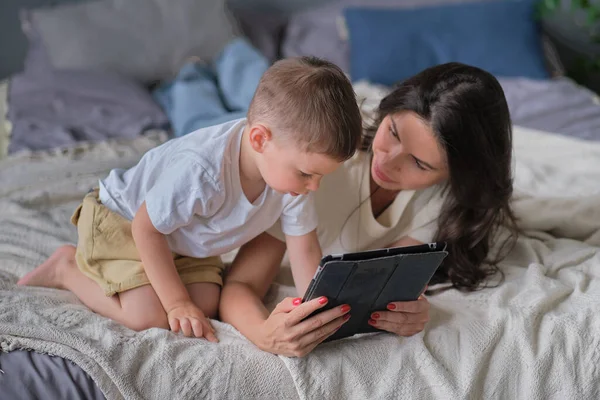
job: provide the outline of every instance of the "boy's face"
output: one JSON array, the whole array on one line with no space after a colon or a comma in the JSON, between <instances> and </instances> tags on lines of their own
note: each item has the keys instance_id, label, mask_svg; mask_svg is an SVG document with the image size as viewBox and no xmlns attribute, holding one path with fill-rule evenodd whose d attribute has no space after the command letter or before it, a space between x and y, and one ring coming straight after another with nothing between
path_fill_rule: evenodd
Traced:
<instances>
[{"instance_id":1,"label":"boy's face","mask_svg":"<svg viewBox=\"0 0 600 400\"><path fill-rule=\"evenodd\" d=\"M280 143L275 140L269 140L266 144L260 156L259 168L262 176L265 181L270 187L279 192L293 195L294 196L307 194L311 191L316 191L320 184L322 177L333 172L340 166L340 162L324 154L313 153L309 153L298 150L292 143Z\"/></svg>"}]
</instances>

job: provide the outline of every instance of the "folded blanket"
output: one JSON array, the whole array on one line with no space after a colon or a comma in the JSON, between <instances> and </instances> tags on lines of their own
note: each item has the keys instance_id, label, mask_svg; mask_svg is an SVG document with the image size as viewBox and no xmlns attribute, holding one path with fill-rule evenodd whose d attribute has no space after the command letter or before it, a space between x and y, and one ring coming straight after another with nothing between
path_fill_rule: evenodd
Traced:
<instances>
[{"instance_id":1,"label":"folded blanket","mask_svg":"<svg viewBox=\"0 0 600 400\"><path fill-rule=\"evenodd\" d=\"M128 143L106 143L52 155L44 153L9 158L0 164L0 288L0 347L4 350L25 348L67 357L82 367L97 383L108 399L132 399L195 398L326 398L330 399L399 398L523 398L536 399L597 398L600 393L600 252L600 186L600 146L519 128L516 128L515 143L518 198L514 206L527 233L519 240L516 248L502 264L507 279L500 287L467 294L453 290L431 297L431 320L424 332L406 339L386 334L365 335L322 345L304 359L279 357L260 351L229 325L215 322L221 343L185 338L157 328L137 333L92 312L68 292L53 289L15 287L16 279L45 259L58 245L75 241L75 231L68 223L69 214L88 188L112 167L130 165L147 149L163 140L159 137L141 138ZM290 287L274 284L269 297L269 307L294 289Z\"/></svg>"},{"instance_id":2,"label":"folded blanket","mask_svg":"<svg viewBox=\"0 0 600 400\"><path fill-rule=\"evenodd\" d=\"M237 38L230 42L210 65L200 60L192 60L183 66L174 80L163 84L153 91L153 95L157 102L163 107L169 118L175 136L181 136L198 129L245 117L249 106L260 79L269 66L268 60L244 38Z\"/></svg>"}]
</instances>

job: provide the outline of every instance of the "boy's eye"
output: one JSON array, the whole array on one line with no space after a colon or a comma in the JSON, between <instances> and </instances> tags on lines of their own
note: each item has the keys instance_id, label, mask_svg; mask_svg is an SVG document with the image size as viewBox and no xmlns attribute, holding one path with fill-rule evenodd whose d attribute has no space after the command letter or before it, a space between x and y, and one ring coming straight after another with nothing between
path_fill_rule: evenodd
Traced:
<instances>
[{"instance_id":1,"label":"boy's eye","mask_svg":"<svg viewBox=\"0 0 600 400\"><path fill-rule=\"evenodd\" d=\"M300 171L300 175L304 178L309 178L313 175L310 174L307 174L303 172Z\"/></svg>"}]
</instances>

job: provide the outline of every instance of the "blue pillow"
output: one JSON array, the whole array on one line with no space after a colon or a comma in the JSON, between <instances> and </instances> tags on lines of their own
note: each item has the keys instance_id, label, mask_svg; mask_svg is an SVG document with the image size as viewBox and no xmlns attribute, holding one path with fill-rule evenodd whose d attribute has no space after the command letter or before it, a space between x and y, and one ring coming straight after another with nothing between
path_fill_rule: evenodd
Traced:
<instances>
[{"instance_id":1,"label":"blue pillow","mask_svg":"<svg viewBox=\"0 0 600 400\"><path fill-rule=\"evenodd\" d=\"M534 17L535 0L505 0L500 1L469 3L410 9L386 9L348 8L344 10L350 45L350 73L353 81L365 79L375 83L390 85L412 76L426 68L443 63L455 61L479 67L499 77L527 77L535 79L544 79L550 77L545 66L540 33Z\"/></svg>"}]
</instances>

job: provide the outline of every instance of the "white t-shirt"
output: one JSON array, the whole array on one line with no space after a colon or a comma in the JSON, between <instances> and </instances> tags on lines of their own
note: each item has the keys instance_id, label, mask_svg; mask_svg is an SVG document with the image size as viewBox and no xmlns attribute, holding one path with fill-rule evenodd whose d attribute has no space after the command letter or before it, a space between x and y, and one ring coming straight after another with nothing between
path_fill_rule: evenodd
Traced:
<instances>
[{"instance_id":1,"label":"white t-shirt","mask_svg":"<svg viewBox=\"0 0 600 400\"><path fill-rule=\"evenodd\" d=\"M443 200L443 191L440 184L420 191L401 191L390 206L376 219L373 217L370 198L370 155L363 152L357 152L354 157L347 161L333 173L324 177L315 197L319 225L317 231L323 254L335 254L387 247L406 235L424 243L432 241L437 229L437 220ZM283 233L277 225L267 231L274 237L284 240Z\"/></svg>"},{"instance_id":2,"label":"white t-shirt","mask_svg":"<svg viewBox=\"0 0 600 400\"><path fill-rule=\"evenodd\" d=\"M317 221L313 196L294 196L279 193L267 186L263 192L253 203L249 202L242 190L239 169L239 159L242 134L246 123L245 118L215 126L198 130L182 137L171 140L145 154L137 165L128 170L114 169L106 179L100 181L100 200L108 208L131 220L145 200L150 219L157 230L166 235L172 251L182 255L200 258L223 254L237 248L269 228L280 218L281 228L285 234L295 236L303 235L316 229Z\"/></svg>"}]
</instances>

